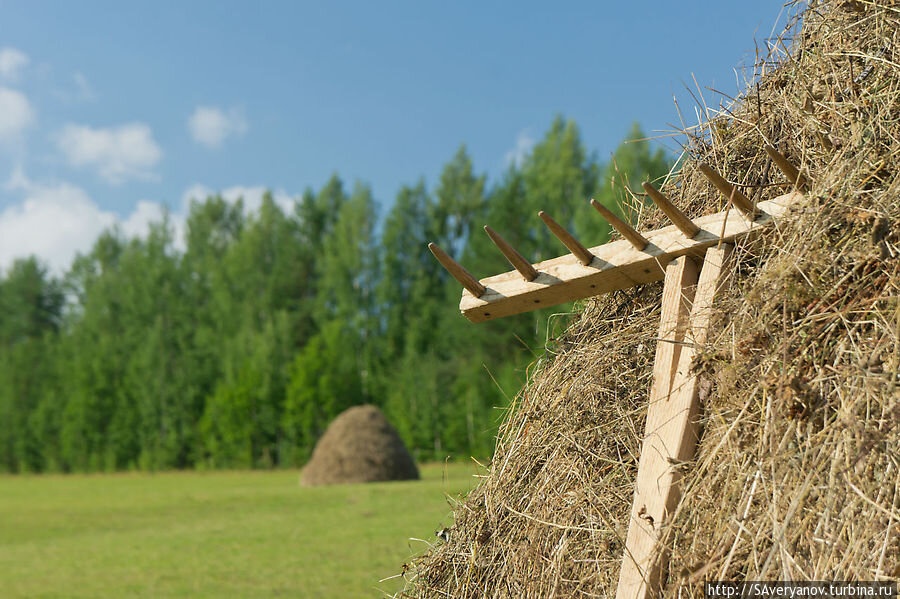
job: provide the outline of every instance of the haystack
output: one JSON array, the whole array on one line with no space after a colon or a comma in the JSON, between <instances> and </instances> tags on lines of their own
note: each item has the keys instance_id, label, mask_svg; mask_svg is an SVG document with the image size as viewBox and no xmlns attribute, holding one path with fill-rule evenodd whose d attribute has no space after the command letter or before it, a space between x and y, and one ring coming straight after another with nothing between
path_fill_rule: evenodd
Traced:
<instances>
[{"instance_id":1,"label":"haystack","mask_svg":"<svg viewBox=\"0 0 900 599\"><path fill-rule=\"evenodd\" d=\"M684 464L683 495L664 531L669 557L662 597L703 597L703 580L874 580L900 577L900 206L900 6L887 0L811 2L759 61L755 79L738 101L716 108L710 91L697 98L703 121L684 131L685 166L663 189L691 218L725 209L724 202L694 165L707 161L755 200L789 188L762 149L770 143L803 168L811 183L804 202L754 245L736 246L737 269L729 288L721 293L709 339L694 367L702 378L702 434L695 461ZM581 313L532 370L531 380L508 411L489 470L479 486L461 503L446 537L409 567L404 597L615 597L646 414L659 314L660 285L619 292L585 302ZM642 230L660 227L663 215L642 203L636 205Z\"/></svg>"},{"instance_id":2,"label":"haystack","mask_svg":"<svg viewBox=\"0 0 900 599\"><path fill-rule=\"evenodd\" d=\"M397 432L377 407L370 405L351 407L339 415L329 426L315 447L312 457L301 474L301 484L307 486L416 479L420 476L414 461Z\"/></svg>"}]
</instances>

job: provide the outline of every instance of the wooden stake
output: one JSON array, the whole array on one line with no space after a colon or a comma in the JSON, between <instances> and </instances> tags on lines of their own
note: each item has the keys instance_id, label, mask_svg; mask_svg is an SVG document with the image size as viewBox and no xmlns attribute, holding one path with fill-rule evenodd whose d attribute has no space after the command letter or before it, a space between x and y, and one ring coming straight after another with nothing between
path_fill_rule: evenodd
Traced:
<instances>
[{"instance_id":1,"label":"wooden stake","mask_svg":"<svg viewBox=\"0 0 900 599\"><path fill-rule=\"evenodd\" d=\"M585 266L589 265L593 259L593 255L573 236L544 211L539 211L538 215L543 221L548 228L570 251Z\"/></svg>"},{"instance_id":2,"label":"wooden stake","mask_svg":"<svg viewBox=\"0 0 900 599\"><path fill-rule=\"evenodd\" d=\"M628 224L594 199L590 199L590 203L614 228L638 250L644 250L650 242Z\"/></svg>"},{"instance_id":3,"label":"wooden stake","mask_svg":"<svg viewBox=\"0 0 900 599\"><path fill-rule=\"evenodd\" d=\"M650 400L625 551L616 595L617 599L645 599L658 593L668 557L665 545L668 524L680 498L681 468L693 458L697 441L699 408L699 379L693 371L693 361L707 337L715 294L721 284L731 246L724 243L720 248L708 248L698 282L695 268L674 263L667 268L663 294L662 312ZM688 313L687 302L693 303ZM696 281L696 291L690 288Z\"/></svg>"},{"instance_id":4,"label":"wooden stake","mask_svg":"<svg viewBox=\"0 0 900 599\"><path fill-rule=\"evenodd\" d=\"M476 298L480 297L485 293L486 289L480 282L463 267L441 249L440 247L433 243L429 243L428 247L434 256L449 273L466 289Z\"/></svg>"},{"instance_id":5,"label":"wooden stake","mask_svg":"<svg viewBox=\"0 0 900 599\"><path fill-rule=\"evenodd\" d=\"M710 181L725 197L730 199L735 206L749 217L754 219L757 212L752 202L741 192L734 186L729 183L713 169L704 163L700 163L699 167L701 171Z\"/></svg>"},{"instance_id":6,"label":"wooden stake","mask_svg":"<svg viewBox=\"0 0 900 599\"><path fill-rule=\"evenodd\" d=\"M674 224L680 230L690 239L697 235L700 230L689 218L669 201L667 197L660 192L650 182L644 182L642 185L645 191L653 201Z\"/></svg>"},{"instance_id":7,"label":"wooden stake","mask_svg":"<svg viewBox=\"0 0 900 599\"><path fill-rule=\"evenodd\" d=\"M800 191L804 191L808 189L808 181L799 171L799 170L790 163L785 156L778 152L776 148L767 145L764 149L770 158L785 175L790 182Z\"/></svg>"},{"instance_id":8,"label":"wooden stake","mask_svg":"<svg viewBox=\"0 0 900 599\"><path fill-rule=\"evenodd\" d=\"M537 270L517 251L497 233L485 224L484 229L494 243L507 259L510 263L524 278L528 282L533 281L538 275Z\"/></svg>"}]
</instances>

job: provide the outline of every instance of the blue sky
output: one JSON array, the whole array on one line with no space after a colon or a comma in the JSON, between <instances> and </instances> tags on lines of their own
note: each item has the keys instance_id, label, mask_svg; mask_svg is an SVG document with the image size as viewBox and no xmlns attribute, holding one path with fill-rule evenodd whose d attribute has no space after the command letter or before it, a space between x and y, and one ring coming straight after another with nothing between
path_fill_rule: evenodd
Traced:
<instances>
[{"instance_id":1,"label":"blue sky","mask_svg":"<svg viewBox=\"0 0 900 599\"><path fill-rule=\"evenodd\" d=\"M118 223L127 234L141 234L167 205L177 226L183 218L186 198L213 190L257 202L262 189L270 187L284 204L308 187L319 188L334 171L348 181L369 182L384 213L400 186L424 177L430 185L460 144L465 142L478 169L493 178L543 134L556 113L576 119L588 148L607 158L635 120L651 133L678 121L672 97L676 95L685 116L695 122L694 103L683 87L694 82L732 94L738 90L735 71L752 64L757 43L763 49L781 11L781 1L496 2L20 2L0 0L0 269L16 256L37 253L56 270L65 269L76 251L86 251L101 229ZM718 106L719 98L704 89L707 101Z\"/></svg>"}]
</instances>

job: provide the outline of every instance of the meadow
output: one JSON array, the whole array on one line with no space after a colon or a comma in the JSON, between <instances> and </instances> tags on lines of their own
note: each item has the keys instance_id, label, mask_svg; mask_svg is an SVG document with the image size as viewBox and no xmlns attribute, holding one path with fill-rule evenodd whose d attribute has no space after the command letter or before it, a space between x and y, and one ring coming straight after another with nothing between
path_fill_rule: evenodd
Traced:
<instances>
[{"instance_id":1,"label":"meadow","mask_svg":"<svg viewBox=\"0 0 900 599\"><path fill-rule=\"evenodd\" d=\"M30 597L382 597L399 589L401 578L378 581L399 574L403 562L435 540L435 530L451 523L449 497L457 496L474 486L476 469L473 464L430 464L421 467L422 481L303 488L298 485L299 471L228 471L137 474L0 476L0 597Z\"/></svg>"}]
</instances>

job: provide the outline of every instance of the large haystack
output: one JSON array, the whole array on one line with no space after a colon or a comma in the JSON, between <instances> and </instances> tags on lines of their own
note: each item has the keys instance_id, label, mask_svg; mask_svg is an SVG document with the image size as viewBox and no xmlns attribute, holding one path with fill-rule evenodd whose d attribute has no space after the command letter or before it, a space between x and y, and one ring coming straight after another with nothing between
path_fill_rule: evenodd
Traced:
<instances>
[{"instance_id":1,"label":"large haystack","mask_svg":"<svg viewBox=\"0 0 900 599\"><path fill-rule=\"evenodd\" d=\"M687 159L683 172L665 184L669 197L692 217L723 210L723 200L697 171L696 159L710 163L755 199L771 197L789 189L762 149L768 142L805 169L812 183L806 201L754 247L737 247L738 275L717 301L718 315L697 366L702 375L703 430L696 461L685 465L684 494L669 529L665 597L703 597L703 580L752 579L868 580L900 577L900 399L898 395L900 303L900 6L887 0L812 2L797 25L772 44L773 54L759 65L761 77L727 110L707 110L708 121L686 132ZM448 537L412 565L406 595L418 597L614 597L643 431L659 315L659 284L590 300L565 335L554 344L508 413L488 475L458 509ZM653 207L640 214L643 229L664 222Z\"/></svg>"},{"instance_id":2,"label":"large haystack","mask_svg":"<svg viewBox=\"0 0 900 599\"><path fill-rule=\"evenodd\" d=\"M364 405L350 408L338 416L330 425L315 447L311 460L304 469L301 476L301 484L308 486L351 483L419 479L419 473L414 461L397 432L376 406Z\"/></svg>"}]
</instances>

